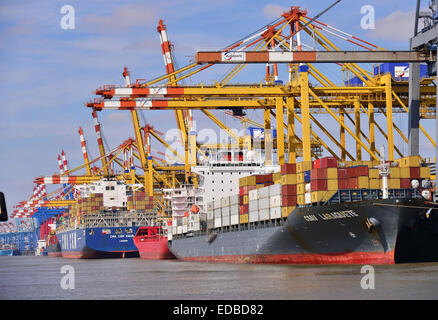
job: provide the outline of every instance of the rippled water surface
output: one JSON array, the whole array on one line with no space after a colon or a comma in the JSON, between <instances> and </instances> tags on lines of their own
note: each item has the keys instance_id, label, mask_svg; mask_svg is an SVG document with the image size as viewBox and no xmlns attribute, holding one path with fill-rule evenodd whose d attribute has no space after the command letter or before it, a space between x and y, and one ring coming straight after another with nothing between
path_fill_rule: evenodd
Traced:
<instances>
[{"instance_id":1,"label":"rippled water surface","mask_svg":"<svg viewBox=\"0 0 438 320\"><path fill-rule=\"evenodd\" d=\"M161 261L149 261L136 258L126 259L80 260L46 257L20 256L0 256L0 299L176 299L229 299L233 300L252 299L396 299L438 299L438 263L430 263L374 266L375 272L375 290L365 290L361 288L361 280L365 275L360 273L362 265L251 265L198 263L173 260ZM65 265L73 266L74 273L74 289L62 289L61 284L62 278L67 275L60 270Z\"/></svg>"}]
</instances>

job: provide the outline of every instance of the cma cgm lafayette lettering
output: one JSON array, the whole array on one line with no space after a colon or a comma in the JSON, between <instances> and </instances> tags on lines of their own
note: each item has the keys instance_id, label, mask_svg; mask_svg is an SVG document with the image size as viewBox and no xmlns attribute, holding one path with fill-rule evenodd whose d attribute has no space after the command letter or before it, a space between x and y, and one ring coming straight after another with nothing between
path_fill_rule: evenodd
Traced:
<instances>
[{"instance_id":1,"label":"cma cgm lafayette lettering","mask_svg":"<svg viewBox=\"0 0 438 320\"><path fill-rule=\"evenodd\" d=\"M258 166L252 173L240 171L241 177L231 178L232 164L211 165L195 169L202 174L200 193L206 201L200 215L192 213L186 219L174 215L172 230L169 240L169 247L178 259L208 262L334 264L391 264L401 262L438 261L438 218L436 212L437 207L430 199L429 168L421 167L419 161L400 159L392 164L376 163L337 163L336 159L327 157L314 162L283 165L279 168ZM222 196L216 191L219 186L210 184L216 179L227 179L228 195ZM399 186L400 172L422 172L422 176L410 176L408 185ZM199 227L190 227L191 221L199 221ZM330 184L337 186L328 191ZM245 164L241 163L238 168L245 168ZM326 181L314 183L317 179Z\"/></svg>"}]
</instances>

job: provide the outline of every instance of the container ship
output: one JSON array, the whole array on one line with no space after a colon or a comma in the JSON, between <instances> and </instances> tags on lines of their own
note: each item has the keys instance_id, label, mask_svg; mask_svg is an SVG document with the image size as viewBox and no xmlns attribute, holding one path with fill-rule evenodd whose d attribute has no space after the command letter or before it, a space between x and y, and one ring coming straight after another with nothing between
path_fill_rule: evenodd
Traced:
<instances>
[{"instance_id":1,"label":"container ship","mask_svg":"<svg viewBox=\"0 0 438 320\"><path fill-rule=\"evenodd\" d=\"M156 216L153 210L153 198L146 197L144 192L135 192L132 187L114 178L106 178L81 190L82 197L78 199L76 203L71 206L67 215L61 218L56 229L56 233L63 258L118 258L139 257L138 250L134 244L133 238L140 226L148 226L152 224Z\"/></svg>"},{"instance_id":2,"label":"container ship","mask_svg":"<svg viewBox=\"0 0 438 320\"><path fill-rule=\"evenodd\" d=\"M194 168L203 178L199 188L188 187L184 190L175 190L172 201L177 205L179 200L177 194L185 193L184 203L191 199L196 203L197 193L202 194L203 209L198 213L190 212L189 217L180 217L174 211L172 229L169 236L169 248L178 259L209 262L301 264L390 264L407 262L438 261L438 220L435 212L437 207L431 200L430 167L420 165L420 157L406 157L392 162L364 161L338 162L336 158L326 157L314 161L281 165L278 171L273 167L264 167L254 163L225 164L213 163L207 166Z\"/></svg>"}]
</instances>

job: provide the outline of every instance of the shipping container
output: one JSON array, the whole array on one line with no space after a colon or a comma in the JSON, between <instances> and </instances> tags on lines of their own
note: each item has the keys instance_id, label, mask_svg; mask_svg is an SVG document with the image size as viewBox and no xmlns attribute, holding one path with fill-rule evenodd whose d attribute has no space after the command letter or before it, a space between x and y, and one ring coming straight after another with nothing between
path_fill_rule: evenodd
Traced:
<instances>
[{"instance_id":1,"label":"shipping container","mask_svg":"<svg viewBox=\"0 0 438 320\"><path fill-rule=\"evenodd\" d=\"M289 216L293 211L296 207L297 206L290 206L286 207L283 207L281 208L282 212L282 217L284 218Z\"/></svg>"},{"instance_id":2,"label":"shipping container","mask_svg":"<svg viewBox=\"0 0 438 320\"><path fill-rule=\"evenodd\" d=\"M267 198L263 198L258 200L258 208L259 210L266 209L270 207L270 199L268 196Z\"/></svg>"},{"instance_id":3,"label":"shipping container","mask_svg":"<svg viewBox=\"0 0 438 320\"><path fill-rule=\"evenodd\" d=\"M264 209L262 209L258 211L259 219L259 221L265 221L270 219L270 209L268 208Z\"/></svg>"},{"instance_id":4,"label":"shipping container","mask_svg":"<svg viewBox=\"0 0 438 320\"><path fill-rule=\"evenodd\" d=\"M272 209L271 207L269 211L270 213L270 219L276 219L281 218L282 214L282 212L281 207L272 207Z\"/></svg>"},{"instance_id":5,"label":"shipping container","mask_svg":"<svg viewBox=\"0 0 438 320\"><path fill-rule=\"evenodd\" d=\"M258 199L268 198L269 196L269 187L263 187L265 188L258 189Z\"/></svg>"},{"instance_id":6,"label":"shipping container","mask_svg":"<svg viewBox=\"0 0 438 320\"><path fill-rule=\"evenodd\" d=\"M297 193L297 185L282 185L281 192L282 195L296 195Z\"/></svg>"},{"instance_id":7,"label":"shipping container","mask_svg":"<svg viewBox=\"0 0 438 320\"><path fill-rule=\"evenodd\" d=\"M282 189L282 185L280 184L273 184L268 187L269 189L269 196L272 196L281 195Z\"/></svg>"},{"instance_id":8,"label":"shipping container","mask_svg":"<svg viewBox=\"0 0 438 320\"><path fill-rule=\"evenodd\" d=\"M299 175L294 173L292 174L287 174L282 176L281 178L281 182L284 186L285 185L297 184L297 175ZM304 181L304 176L303 179Z\"/></svg>"},{"instance_id":9,"label":"shipping container","mask_svg":"<svg viewBox=\"0 0 438 320\"><path fill-rule=\"evenodd\" d=\"M282 175L293 174L297 173L296 172L296 164L288 164L290 163L281 165L280 170L282 171L280 171Z\"/></svg>"},{"instance_id":10,"label":"shipping container","mask_svg":"<svg viewBox=\"0 0 438 320\"><path fill-rule=\"evenodd\" d=\"M249 220L247 221L251 222L255 222L259 221L259 215L258 211L249 211L248 218Z\"/></svg>"},{"instance_id":11,"label":"shipping container","mask_svg":"<svg viewBox=\"0 0 438 320\"><path fill-rule=\"evenodd\" d=\"M296 169L297 173L303 173L304 171L308 171L312 169L312 161L304 161L296 164Z\"/></svg>"},{"instance_id":12,"label":"shipping container","mask_svg":"<svg viewBox=\"0 0 438 320\"><path fill-rule=\"evenodd\" d=\"M282 197L281 195L278 195L274 196L270 196L269 200L269 204L271 208L274 207L281 207L282 203Z\"/></svg>"}]
</instances>

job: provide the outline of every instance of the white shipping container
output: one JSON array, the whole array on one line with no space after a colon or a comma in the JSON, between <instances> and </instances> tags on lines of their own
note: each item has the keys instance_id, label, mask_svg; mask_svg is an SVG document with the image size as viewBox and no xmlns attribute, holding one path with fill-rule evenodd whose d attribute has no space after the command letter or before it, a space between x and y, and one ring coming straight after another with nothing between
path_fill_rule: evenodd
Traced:
<instances>
[{"instance_id":1,"label":"white shipping container","mask_svg":"<svg viewBox=\"0 0 438 320\"><path fill-rule=\"evenodd\" d=\"M248 217L248 221L251 222L255 222L259 221L259 215L258 211L249 211Z\"/></svg>"},{"instance_id":2,"label":"white shipping container","mask_svg":"<svg viewBox=\"0 0 438 320\"><path fill-rule=\"evenodd\" d=\"M231 216L238 215L239 215L239 206L237 205L232 205L230 208L230 214Z\"/></svg>"},{"instance_id":3,"label":"white shipping container","mask_svg":"<svg viewBox=\"0 0 438 320\"><path fill-rule=\"evenodd\" d=\"M262 221L269 220L270 218L270 209L268 208L266 209L259 210L259 220Z\"/></svg>"},{"instance_id":4,"label":"white shipping container","mask_svg":"<svg viewBox=\"0 0 438 320\"><path fill-rule=\"evenodd\" d=\"M311 199L311 193L309 192L307 193L305 193L305 204L310 204L312 202Z\"/></svg>"},{"instance_id":5,"label":"white shipping container","mask_svg":"<svg viewBox=\"0 0 438 320\"><path fill-rule=\"evenodd\" d=\"M183 217L182 220L182 224L183 226L188 224L188 217Z\"/></svg>"},{"instance_id":6,"label":"white shipping container","mask_svg":"<svg viewBox=\"0 0 438 320\"><path fill-rule=\"evenodd\" d=\"M281 207L274 207L272 208L271 206L270 211L270 219L276 219L281 218L282 214L281 213Z\"/></svg>"},{"instance_id":7,"label":"white shipping container","mask_svg":"<svg viewBox=\"0 0 438 320\"><path fill-rule=\"evenodd\" d=\"M281 195L282 187L281 189L281 184L275 184L273 185L272 185L268 187L269 189L269 194L271 197L274 196Z\"/></svg>"},{"instance_id":8,"label":"white shipping container","mask_svg":"<svg viewBox=\"0 0 438 320\"><path fill-rule=\"evenodd\" d=\"M281 195L277 195L273 196L271 195L269 199L270 199L270 205L271 209L273 207L281 207L282 201L282 199Z\"/></svg>"},{"instance_id":9,"label":"white shipping container","mask_svg":"<svg viewBox=\"0 0 438 320\"><path fill-rule=\"evenodd\" d=\"M222 207L226 207L230 205L230 201L229 196L222 198L221 201L221 205Z\"/></svg>"},{"instance_id":10,"label":"white shipping container","mask_svg":"<svg viewBox=\"0 0 438 320\"><path fill-rule=\"evenodd\" d=\"M182 226L178 226L177 229L177 234L181 234L183 229L183 227Z\"/></svg>"},{"instance_id":11,"label":"white shipping container","mask_svg":"<svg viewBox=\"0 0 438 320\"><path fill-rule=\"evenodd\" d=\"M250 200L249 203L249 211L258 211L258 200Z\"/></svg>"},{"instance_id":12,"label":"white shipping container","mask_svg":"<svg viewBox=\"0 0 438 320\"><path fill-rule=\"evenodd\" d=\"M237 194L238 195L234 195L230 196L230 206L237 205L239 205L239 195Z\"/></svg>"},{"instance_id":13,"label":"white shipping container","mask_svg":"<svg viewBox=\"0 0 438 320\"><path fill-rule=\"evenodd\" d=\"M269 196L269 186L265 187L262 188L256 190L258 190L258 198L261 199L268 198Z\"/></svg>"},{"instance_id":14,"label":"white shipping container","mask_svg":"<svg viewBox=\"0 0 438 320\"><path fill-rule=\"evenodd\" d=\"M213 208L214 209L220 209L221 207L221 199L216 199L215 201L214 199Z\"/></svg>"},{"instance_id":15,"label":"white shipping container","mask_svg":"<svg viewBox=\"0 0 438 320\"><path fill-rule=\"evenodd\" d=\"M183 225L182 227L182 231L183 233L187 233L188 231L188 225Z\"/></svg>"},{"instance_id":16,"label":"white shipping container","mask_svg":"<svg viewBox=\"0 0 438 320\"><path fill-rule=\"evenodd\" d=\"M231 225L235 225L239 224L239 215L231 215L230 219L230 223Z\"/></svg>"},{"instance_id":17,"label":"white shipping container","mask_svg":"<svg viewBox=\"0 0 438 320\"><path fill-rule=\"evenodd\" d=\"M249 200L257 200L258 198L258 189L253 189L255 190L250 190L249 193Z\"/></svg>"},{"instance_id":18,"label":"white shipping container","mask_svg":"<svg viewBox=\"0 0 438 320\"><path fill-rule=\"evenodd\" d=\"M270 199L268 198L263 198L258 200L258 209L260 210L265 209L269 209L270 205Z\"/></svg>"},{"instance_id":19,"label":"white shipping container","mask_svg":"<svg viewBox=\"0 0 438 320\"><path fill-rule=\"evenodd\" d=\"M225 216L227 217L222 217L222 224L223 228L225 226L229 226L230 224L230 216Z\"/></svg>"},{"instance_id":20,"label":"white shipping container","mask_svg":"<svg viewBox=\"0 0 438 320\"><path fill-rule=\"evenodd\" d=\"M207 205L207 211L213 211L214 207L214 206L213 202L208 202Z\"/></svg>"},{"instance_id":21,"label":"white shipping container","mask_svg":"<svg viewBox=\"0 0 438 320\"><path fill-rule=\"evenodd\" d=\"M172 234L177 234L177 226L172 226Z\"/></svg>"},{"instance_id":22,"label":"white shipping container","mask_svg":"<svg viewBox=\"0 0 438 320\"><path fill-rule=\"evenodd\" d=\"M221 226L222 220L220 216L219 218L215 218L214 221L214 228L218 228L222 226L222 224Z\"/></svg>"},{"instance_id":23,"label":"white shipping container","mask_svg":"<svg viewBox=\"0 0 438 320\"><path fill-rule=\"evenodd\" d=\"M222 218L224 216L229 216L230 214L230 207L224 207L221 209L222 214Z\"/></svg>"},{"instance_id":24,"label":"white shipping container","mask_svg":"<svg viewBox=\"0 0 438 320\"><path fill-rule=\"evenodd\" d=\"M211 212L207 212L207 220L213 220L214 218L214 214L212 210Z\"/></svg>"},{"instance_id":25,"label":"white shipping container","mask_svg":"<svg viewBox=\"0 0 438 320\"><path fill-rule=\"evenodd\" d=\"M189 221L195 222L199 222L200 220L200 214L190 214L189 219Z\"/></svg>"},{"instance_id":26,"label":"white shipping container","mask_svg":"<svg viewBox=\"0 0 438 320\"><path fill-rule=\"evenodd\" d=\"M200 229L200 224L201 223L198 222L194 223L193 227L193 231L199 231Z\"/></svg>"}]
</instances>

